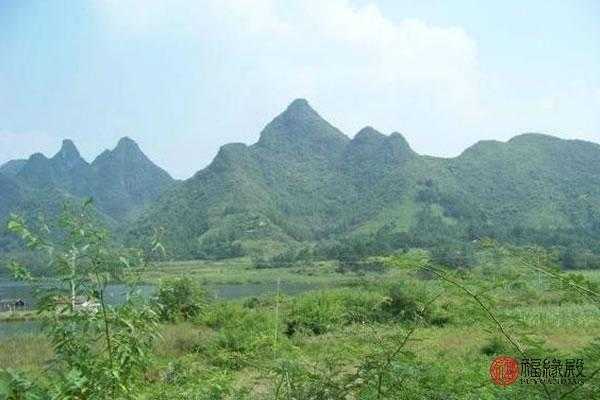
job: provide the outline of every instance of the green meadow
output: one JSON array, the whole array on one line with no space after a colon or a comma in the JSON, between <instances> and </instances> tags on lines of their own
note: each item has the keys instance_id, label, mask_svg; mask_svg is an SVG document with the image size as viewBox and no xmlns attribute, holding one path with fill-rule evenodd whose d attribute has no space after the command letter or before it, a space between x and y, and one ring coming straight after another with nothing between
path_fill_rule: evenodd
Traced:
<instances>
[{"instance_id":1,"label":"green meadow","mask_svg":"<svg viewBox=\"0 0 600 400\"><path fill-rule=\"evenodd\" d=\"M279 268L258 268L248 259L216 261L160 263L142 271L134 271L138 279L158 285L159 293L178 293L162 310L157 336L153 341L144 372L133 379L137 398L150 399L558 399L591 399L600 397L598 368L600 364L600 308L595 294L600 284L600 271L559 272L544 264L527 264L536 257L525 259L507 251L481 248L477 254L477 265L468 269L449 269L431 263L426 252L414 250L377 260L378 269L359 266L350 271L343 270L335 261L303 262ZM584 359L586 380L577 385L548 385L516 383L505 388L492 383L489 372L491 361L499 355L527 358ZM9 337L0 341L0 365L36 381L43 381L45 369L54 356L52 343L41 334ZM227 300L216 298L210 289L220 285L240 288L241 296ZM242 288L257 283L264 294L249 295Z\"/></svg>"}]
</instances>

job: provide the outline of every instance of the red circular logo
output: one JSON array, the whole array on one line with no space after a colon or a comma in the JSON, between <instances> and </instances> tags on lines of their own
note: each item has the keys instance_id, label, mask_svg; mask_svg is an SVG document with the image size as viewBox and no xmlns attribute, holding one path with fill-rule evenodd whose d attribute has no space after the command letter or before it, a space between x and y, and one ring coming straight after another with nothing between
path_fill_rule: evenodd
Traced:
<instances>
[{"instance_id":1,"label":"red circular logo","mask_svg":"<svg viewBox=\"0 0 600 400\"><path fill-rule=\"evenodd\" d=\"M519 375L519 366L518 361L514 358L507 356L499 356L493 360L490 369L490 377L494 383L500 386L507 386L512 384L518 379Z\"/></svg>"}]
</instances>

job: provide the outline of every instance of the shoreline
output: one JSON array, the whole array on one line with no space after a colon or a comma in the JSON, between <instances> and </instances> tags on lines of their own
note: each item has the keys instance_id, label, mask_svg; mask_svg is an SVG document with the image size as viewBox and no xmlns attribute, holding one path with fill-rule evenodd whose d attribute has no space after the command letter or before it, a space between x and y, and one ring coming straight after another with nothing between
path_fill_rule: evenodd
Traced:
<instances>
[{"instance_id":1,"label":"shoreline","mask_svg":"<svg viewBox=\"0 0 600 400\"><path fill-rule=\"evenodd\" d=\"M16 311L0 312L0 323L17 322L21 322L38 320L39 316L35 310L28 310L26 311Z\"/></svg>"}]
</instances>

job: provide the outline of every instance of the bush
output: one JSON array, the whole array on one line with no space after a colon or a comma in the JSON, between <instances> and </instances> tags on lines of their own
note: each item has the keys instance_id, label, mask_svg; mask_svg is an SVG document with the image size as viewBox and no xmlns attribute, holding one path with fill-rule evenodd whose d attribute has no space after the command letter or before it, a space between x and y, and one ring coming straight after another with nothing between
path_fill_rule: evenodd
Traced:
<instances>
[{"instance_id":1,"label":"bush","mask_svg":"<svg viewBox=\"0 0 600 400\"><path fill-rule=\"evenodd\" d=\"M107 231L97 226L89 207L92 201L86 201L82 207L74 210L66 206L55 230L47 226L42 237L28 228L22 218L12 215L7 228L20 237L31 250L39 252L51 268L53 279L45 281L44 293L36 291L43 331L52 345L54 358L39 380L29 381L25 374L17 371L4 373L0 377L0 398L17 399L136 399L141 376L147 371L150 364L149 352L157 335L158 318L154 311L134 295L134 288L130 287L128 299L123 305L111 306L105 300L109 282L126 278L129 267L144 267L145 261L142 253L136 250L113 247ZM11 266L15 277L36 283L36 279L25 266L15 261ZM96 303L93 307L78 308L76 304L77 297ZM50 238L61 237L61 242L54 243L45 237L46 232Z\"/></svg>"},{"instance_id":2,"label":"bush","mask_svg":"<svg viewBox=\"0 0 600 400\"><path fill-rule=\"evenodd\" d=\"M162 281L160 285L156 301L160 318L164 321L174 322L180 320L189 320L199 315L206 303L206 292L201 288L195 282L188 278L180 278Z\"/></svg>"},{"instance_id":3,"label":"bush","mask_svg":"<svg viewBox=\"0 0 600 400\"><path fill-rule=\"evenodd\" d=\"M425 320L429 320L431 316L431 312L427 309L424 309L413 296L409 295L406 289L398 285L394 285L388 289L386 302L382 306L382 310L385 315L385 319L410 322L415 322L421 318Z\"/></svg>"},{"instance_id":4,"label":"bush","mask_svg":"<svg viewBox=\"0 0 600 400\"><path fill-rule=\"evenodd\" d=\"M338 261L338 267L336 268L336 272L341 273L355 273L359 275L363 275L366 273L381 273L385 272L385 267L384 263L380 260L371 258L372 259L365 259L361 260L355 259L351 258L343 258Z\"/></svg>"},{"instance_id":5,"label":"bush","mask_svg":"<svg viewBox=\"0 0 600 400\"><path fill-rule=\"evenodd\" d=\"M368 290L338 289L319 292L313 292L291 299L286 315L286 335L292 335L299 331L305 331L311 334L319 335L331 331L334 327L360 322L380 322L389 319L389 314L383 310L386 303L386 296L379 290Z\"/></svg>"},{"instance_id":6,"label":"bush","mask_svg":"<svg viewBox=\"0 0 600 400\"><path fill-rule=\"evenodd\" d=\"M215 303L208 308L202 317L201 322L217 331L215 336L206 346L204 353L209 356L211 364L229 369L236 370L246 366L250 360L256 361L262 355L272 354L273 346L280 345L284 339L280 334L282 328L272 309L251 309L240 303Z\"/></svg>"},{"instance_id":7,"label":"bush","mask_svg":"<svg viewBox=\"0 0 600 400\"><path fill-rule=\"evenodd\" d=\"M316 292L301 296L292 300L291 306L286 321L286 329L285 333L289 336L299 331L307 331L316 335L322 334L330 330L335 326L342 323L345 309L343 304L334 292L327 293L323 292Z\"/></svg>"},{"instance_id":8,"label":"bush","mask_svg":"<svg viewBox=\"0 0 600 400\"><path fill-rule=\"evenodd\" d=\"M421 320L443 326L449 319L443 315L436 315L431 308L425 309L420 297L414 295L406 288L401 285L394 285L386 289L363 288L362 290L350 289L336 289L325 291L311 292L291 299L287 306L285 323L286 327L285 333L290 336L297 332L307 332L311 334L319 335L330 331L337 327L355 323L366 323L396 321L401 322L414 322Z\"/></svg>"},{"instance_id":9,"label":"bush","mask_svg":"<svg viewBox=\"0 0 600 400\"><path fill-rule=\"evenodd\" d=\"M467 268L475 266L477 262L472 246L467 244L448 244L446 245L440 245L431 249L431 261L436 264L451 268Z\"/></svg>"}]
</instances>

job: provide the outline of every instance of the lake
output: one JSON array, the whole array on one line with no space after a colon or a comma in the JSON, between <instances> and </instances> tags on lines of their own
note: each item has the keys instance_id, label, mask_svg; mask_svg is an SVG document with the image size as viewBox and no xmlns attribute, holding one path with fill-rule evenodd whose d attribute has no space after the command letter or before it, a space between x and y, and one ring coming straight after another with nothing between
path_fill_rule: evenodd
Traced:
<instances>
[{"instance_id":1,"label":"lake","mask_svg":"<svg viewBox=\"0 0 600 400\"><path fill-rule=\"evenodd\" d=\"M0 301L8 299L19 299L25 302L28 308L35 308L36 304L33 290L27 283L6 279L0 278ZM125 301L128 290L128 286L124 284L111 284L107 286L106 299L108 304L119 304ZM144 296L149 297L154 291L154 285L143 284L145 285L139 285L138 288Z\"/></svg>"},{"instance_id":2,"label":"lake","mask_svg":"<svg viewBox=\"0 0 600 400\"><path fill-rule=\"evenodd\" d=\"M213 285L207 287L211 298L218 300L225 300L277 294L277 283L243 283L241 284L231 284ZM21 299L30 307L35 308L35 300L32 289L26 283L0 278L0 300L7 299ZM10 322L0 322L0 338L20 334L30 334L39 332L40 328L38 321L14 321ZM320 285L308 283L288 282L280 282L279 289L282 294L293 295L319 288ZM123 303L126 299L128 286L123 284L110 284L107 289L107 302L112 305ZM155 292L156 286L148 284L137 286L143 296L149 297Z\"/></svg>"}]
</instances>

